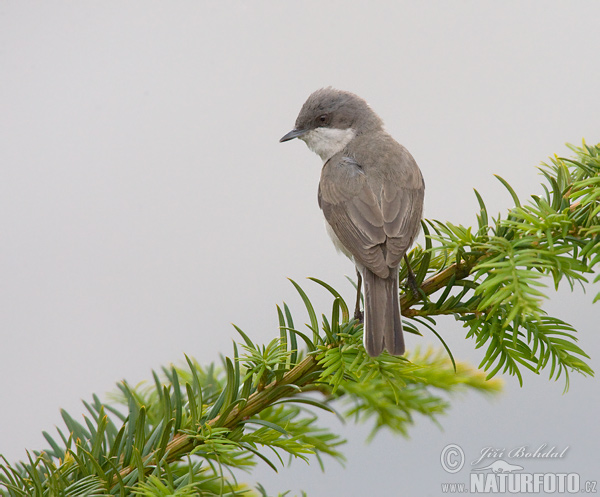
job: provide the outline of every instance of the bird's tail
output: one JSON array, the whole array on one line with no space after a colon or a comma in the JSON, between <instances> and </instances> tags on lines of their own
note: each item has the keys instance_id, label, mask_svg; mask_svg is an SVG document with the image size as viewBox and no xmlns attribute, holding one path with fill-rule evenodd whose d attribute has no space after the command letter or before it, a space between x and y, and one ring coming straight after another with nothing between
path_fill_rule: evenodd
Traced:
<instances>
[{"instance_id":1,"label":"bird's tail","mask_svg":"<svg viewBox=\"0 0 600 497\"><path fill-rule=\"evenodd\" d=\"M385 347L391 355L401 355L405 353L405 348L401 318L398 283L398 271L393 269L389 277L385 279L379 277L365 267L362 272L363 276L365 305L364 322L364 344L369 356L379 356Z\"/></svg>"}]
</instances>

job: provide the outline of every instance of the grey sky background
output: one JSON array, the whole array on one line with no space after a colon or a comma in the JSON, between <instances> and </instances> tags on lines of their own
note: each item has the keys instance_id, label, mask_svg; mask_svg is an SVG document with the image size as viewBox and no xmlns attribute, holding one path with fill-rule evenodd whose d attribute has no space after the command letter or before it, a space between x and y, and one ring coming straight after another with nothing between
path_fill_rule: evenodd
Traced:
<instances>
[{"instance_id":1,"label":"grey sky background","mask_svg":"<svg viewBox=\"0 0 600 497\"><path fill-rule=\"evenodd\" d=\"M261 344L277 335L276 303L287 300L301 322L302 305L286 276L302 283L321 313L330 309L330 297L303 278L314 275L339 288L350 301L354 292L344 275L353 275L352 263L337 254L326 234L316 199L321 160L299 142L279 144L278 139L291 128L304 99L315 89L330 85L355 92L368 100L393 136L412 152L426 177L426 217L470 225L475 221L477 187L494 213L510 207L510 197L492 174L503 175L523 198L541 191L537 165L553 154L569 155L564 143L600 142L599 2L589 1L321 2L228 2L186 1L21 2L0 1L0 450L10 461L25 457L25 449L45 448L41 432L61 423L59 408L82 413L81 399L114 390L114 383L125 377L131 384L150 379L150 369L182 361L184 352L206 363L231 352L234 322ZM456 395L450 414L440 419L443 430L426 420L418 420L408 441L384 432L365 446L369 427L326 420L348 439L346 468L328 460L326 473L298 461L278 474L262 465L247 480L259 479L273 495L284 489L306 490L310 496L349 495L441 495L441 482L467 482L468 470L450 476L440 468L440 451L449 443L460 444L471 462L483 447L570 446L565 459L523 464L531 471L580 473L583 479L598 480L599 392L597 379L572 376L570 393L562 395L563 381L549 382L546 375L525 374L525 387L507 377L505 393L492 401L477 395ZM595 371L599 371L598 304L591 306L598 285L586 294L562 290L547 303L549 312L575 325ZM448 319L438 327L458 358L477 362L481 356L460 326ZM438 343L433 336L408 337L408 347Z\"/></svg>"}]
</instances>

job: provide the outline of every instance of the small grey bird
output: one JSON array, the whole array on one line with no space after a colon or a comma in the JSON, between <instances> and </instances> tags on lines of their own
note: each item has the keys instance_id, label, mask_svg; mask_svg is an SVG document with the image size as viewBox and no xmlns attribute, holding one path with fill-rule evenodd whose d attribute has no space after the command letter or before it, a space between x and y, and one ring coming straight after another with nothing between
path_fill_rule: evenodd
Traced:
<instances>
[{"instance_id":1,"label":"small grey bird","mask_svg":"<svg viewBox=\"0 0 600 497\"><path fill-rule=\"evenodd\" d=\"M398 266L419 232L423 209L424 183L420 170L411 154L384 131L382 121L363 99L352 93L327 87L313 92L304 104L297 118L294 129L281 138L280 143L299 137L309 148L320 156L324 163L319 185L318 200L325 217L328 232L336 247L355 263L358 277L358 287L355 317L360 317L360 281L364 281L364 344L369 355L377 357L385 348L392 355L402 355L405 350L400 313Z\"/></svg>"}]
</instances>

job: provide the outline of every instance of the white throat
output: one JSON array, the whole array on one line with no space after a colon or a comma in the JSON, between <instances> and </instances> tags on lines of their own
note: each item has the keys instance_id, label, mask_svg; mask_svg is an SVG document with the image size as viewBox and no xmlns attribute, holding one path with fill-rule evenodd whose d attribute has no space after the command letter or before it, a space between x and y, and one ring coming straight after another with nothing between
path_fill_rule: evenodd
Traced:
<instances>
[{"instance_id":1,"label":"white throat","mask_svg":"<svg viewBox=\"0 0 600 497\"><path fill-rule=\"evenodd\" d=\"M346 146L356 135L356 131L351 128L346 129L330 128L324 128L322 127L311 130L299 138L307 144L310 149L321 157L324 163L328 161L332 156L342 151Z\"/></svg>"}]
</instances>

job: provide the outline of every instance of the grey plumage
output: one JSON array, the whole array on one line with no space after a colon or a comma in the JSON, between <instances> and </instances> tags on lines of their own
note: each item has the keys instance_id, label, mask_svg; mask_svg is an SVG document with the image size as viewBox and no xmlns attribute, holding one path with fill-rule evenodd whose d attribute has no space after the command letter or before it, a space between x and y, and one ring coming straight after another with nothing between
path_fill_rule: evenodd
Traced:
<instances>
[{"instance_id":1,"label":"grey plumage","mask_svg":"<svg viewBox=\"0 0 600 497\"><path fill-rule=\"evenodd\" d=\"M329 88L315 91L305 103L296 121L295 129L280 139L284 141L299 137L324 160L319 188L318 199L334 242L339 249L353 259L364 284L365 308L364 322L366 351L373 356L379 355L385 347L393 355L401 355L405 350L400 316L398 282L398 266L418 234L423 207L424 183L420 170L410 153L383 130L383 123L363 99L351 93Z\"/></svg>"}]
</instances>

